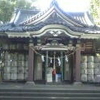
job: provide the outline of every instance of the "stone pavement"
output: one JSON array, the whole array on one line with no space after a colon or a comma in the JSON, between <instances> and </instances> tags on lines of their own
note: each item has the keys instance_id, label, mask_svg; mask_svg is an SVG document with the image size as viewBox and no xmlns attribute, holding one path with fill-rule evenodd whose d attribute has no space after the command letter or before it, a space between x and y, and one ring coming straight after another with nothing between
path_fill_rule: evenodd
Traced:
<instances>
[{"instance_id":1,"label":"stone pavement","mask_svg":"<svg viewBox=\"0 0 100 100\"><path fill-rule=\"evenodd\" d=\"M45 84L39 85L41 84L36 84L32 85L34 84L19 83L7 83L3 82L1 83L0 84L0 89L22 89L20 90L26 89L30 89L28 90L35 89L63 89L68 90L66 89L70 90L73 89L77 90L75 89L80 90L80 89L87 90L100 90L100 85L98 84L99 85L95 84L78 84L80 85L73 84L69 85L71 84L57 85L51 85Z\"/></svg>"}]
</instances>

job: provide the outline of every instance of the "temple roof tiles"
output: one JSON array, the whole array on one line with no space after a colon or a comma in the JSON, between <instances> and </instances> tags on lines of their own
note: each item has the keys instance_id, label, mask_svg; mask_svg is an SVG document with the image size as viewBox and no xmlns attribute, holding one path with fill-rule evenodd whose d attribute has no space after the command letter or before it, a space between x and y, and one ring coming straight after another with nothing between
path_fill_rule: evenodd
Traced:
<instances>
[{"instance_id":1,"label":"temple roof tiles","mask_svg":"<svg viewBox=\"0 0 100 100\"><path fill-rule=\"evenodd\" d=\"M73 31L77 32L92 33L100 33L100 28L95 25L93 21L93 19L90 13L88 12L67 12L63 11L55 1L55 0L54 1L49 8L44 11L34 10L30 9L24 10L26 9L17 9L15 12L13 17L9 23L1 25L0 28L0 32L24 32L37 31L43 28L44 26L49 25L62 25L68 28Z\"/></svg>"}]
</instances>

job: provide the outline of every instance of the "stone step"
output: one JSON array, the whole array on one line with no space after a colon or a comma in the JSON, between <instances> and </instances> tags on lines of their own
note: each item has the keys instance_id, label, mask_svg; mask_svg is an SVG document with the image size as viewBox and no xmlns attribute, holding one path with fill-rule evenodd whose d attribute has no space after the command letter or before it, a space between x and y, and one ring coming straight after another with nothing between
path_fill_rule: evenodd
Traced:
<instances>
[{"instance_id":1,"label":"stone step","mask_svg":"<svg viewBox=\"0 0 100 100\"><path fill-rule=\"evenodd\" d=\"M21 97L15 96L17 97L14 96L10 97L0 96L0 100L100 100L100 98L98 97Z\"/></svg>"},{"instance_id":2,"label":"stone step","mask_svg":"<svg viewBox=\"0 0 100 100\"><path fill-rule=\"evenodd\" d=\"M66 87L62 86L57 86L59 87L55 86L36 86L35 88L35 86L31 88L17 88L19 89L15 88L15 89L13 88L9 89L11 88L7 89L8 88L2 89L4 88L0 89L0 100L100 100L100 89L98 88L92 88L94 87L88 88L78 88L78 85L77 87L73 87L73 88L70 86L71 87L67 86L69 87L65 86Z\"/></svg>"},{"instance_id":3,"label":"stone step","mask_svg":"<svg viewBox=\"0 0 100 100\"><path fill-rule=\"evenodd\" d=\"M0 89L0 93L4 92L8 93L6 92L10 93L8 92L43 92L48 93L46 92L50 93L48 92L57 93L55 92L60 93L100 93L100 90L92 90L94 89L90 90L86 90L80 89L82 90L73 89L69 90L71 89Z\"/></svg>"},{"instance_id":4,"label":"stone step","mask_svg":"<svg viewBox=\"0 0 100 100\"><path fill-rule=\"evenodd\" d=\"M62 93L58 93L54 92L56 93L48 92L50 93L46 92L48 93L42 92L2 92L1 91L0 96L9 96L7 97L12 96L23 96L28 97L26 96L34 97L38 97L39 96L44 97L45 96L46 97L51 96L51 97L53 96L56 97L54 96L59 97L100 97L100 93L80 93L82 92L78 93L64 93L60 92Z\"/></svg>"}]
</instances>

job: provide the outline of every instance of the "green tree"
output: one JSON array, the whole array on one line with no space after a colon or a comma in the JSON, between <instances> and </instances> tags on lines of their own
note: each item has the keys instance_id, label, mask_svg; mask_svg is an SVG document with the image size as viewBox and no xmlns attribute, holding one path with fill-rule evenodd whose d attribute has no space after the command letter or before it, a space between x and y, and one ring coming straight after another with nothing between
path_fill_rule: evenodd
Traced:
<instances>
[{"instance_id":1,"label":"green tree","mask_svg":"<svg viewBox=\"0 0 100 100\"><path fill-rule=\"evenodd\" d=\"M18 8L23 9L31 8L31 2L28 2L28 0L0 0L0 21L5 22L6 22L10 20L12 15L14 11L14 8ZM32 0L33 2L37 0Z\"/></svg>"},{"instance_id":2,"label":"green tree","mask_svg":"<svg viewBox=\"0 0 100 100\"><path fill-rule=\"evenodd\" d=\"M92 14L94 18L95 23L98 25L100 25L100 0L91 0L91 8L90 9Z\"/></svg>"},{"instance_id":3,"label":"green tree","mask_svg":"<svg viewBox=\"0 0 100 100\"><path fill-rule=\"evenodd\" d=\"M20 8L22 9L25 8L23 9L31 8L31 4L32 3L28 2L28 0L16 0L15 8L16 6L16 8Z\"/></svg>"},{"instance_id":4,"label":"green tree","mask_svg":"<svg viewBox=\"0 0 100 100\"><path fill-rule=\"evenodd\" d=\"M0 3L0 21L3 21L4 22L9 20L12 14L12 12L14 8L14 3L10 2L9 2L6 0L1 0Z\"/></svg>"}]
</instances>

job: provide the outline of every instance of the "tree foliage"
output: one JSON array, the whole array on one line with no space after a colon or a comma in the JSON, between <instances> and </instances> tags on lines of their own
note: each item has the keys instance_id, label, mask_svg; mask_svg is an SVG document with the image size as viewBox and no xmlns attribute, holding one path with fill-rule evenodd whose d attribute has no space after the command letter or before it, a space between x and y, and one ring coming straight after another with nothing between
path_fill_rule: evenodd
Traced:
<instances>
[{"instance_id":1,"label":"tree foliage","mask_svg":"<svg viewBox=\"0 0 100 100\"><path fill-rule=\"evenodd\" d=\"M95 23L98 25L100 25L100 0L91 0L91 9L90 9L92 14L94 18Z\"/></svg>"},{"instance_id":2,"label":"tree foliage","mask_svg":"<svg viewBox=\"0 0 100 100\"><path fill-rule=\"evenodd\" d=\"M7 2L7 0L1 0L0 3L0 20L4 22L9 20L11 16L14 6L15 5L11 2Z\"/></svg>"},{"instance_id":3,"label":"tree foliage","mask_svg":"<svg viewBox=\"0 0 100 100\"><path fill-rule=\"evenodd\" d=\"M29 1L27 0L0 0L0 21L5 22L6 22L10 20L15 8L19 8L23 9L24 7L24 9L31 8L31 3L26 1ZM34 1L36 0L31 0Z\"/></svg>"},{"instance_id":4,"label":"tree foliage","mask_svg":"<svg viewBox=\"0 0 100 100\"><path fill-rule=\"evenodd\" d=\"M25 1L27 0L16 0L15 7L18 8L22 8L20 9L26 8L24 9L31 8L31 3L27 2L29 0Z\"/></svg>"}]
</instances>

